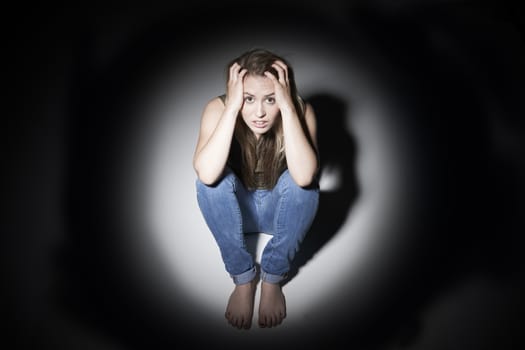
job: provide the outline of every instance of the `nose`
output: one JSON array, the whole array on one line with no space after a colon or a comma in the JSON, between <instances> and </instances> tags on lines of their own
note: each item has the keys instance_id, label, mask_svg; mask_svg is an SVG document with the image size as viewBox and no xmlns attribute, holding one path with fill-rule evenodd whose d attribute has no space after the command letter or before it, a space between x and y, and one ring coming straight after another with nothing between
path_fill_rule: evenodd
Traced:
<instances>
[{"instance_id":1,"label":"nose","mask_svg":"<svg viewBox=\"0 0 525 350\"><path fill-rule=\"evenodd\" d=\"M256 112L256 116L259 118L260 118L264 117L266 113L265 114L265 109L263 103L259 103L257 106Z\"/></svg>"}]
</instances>

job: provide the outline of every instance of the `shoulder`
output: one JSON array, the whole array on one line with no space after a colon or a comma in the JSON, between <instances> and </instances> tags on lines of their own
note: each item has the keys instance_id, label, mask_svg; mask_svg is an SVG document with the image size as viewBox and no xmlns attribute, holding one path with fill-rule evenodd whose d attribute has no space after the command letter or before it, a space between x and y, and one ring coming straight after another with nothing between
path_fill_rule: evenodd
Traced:
<instances>
[{"instance_id":1,"label":"shoulder","mask_svg":"<svg viewBox=\"0 0 525 350\"><path fill-rule=\"evenodd\" d=\"M217 96L210 99L206 102L204 110L207 111L215 111L219 110L221 111L223 110L225 106L223 101L220 96Z\"/></svg>"},{"instance_id":2,"label":"shoulder","mask_svg":"<svg viewBox=\"0 0 525 350\"><path fill-rule=\"evenodd\" d=\"M317 122L316 115L314 109L310 103L306 102L305 101L305 106L304 119L306 126L308 130L316 148L317 148Z\"/></svg>"},{"instance_id":3,"label":"shoulder","mask_svg":"<svg viewBox=\"0 0 525 350\"><path fill-rule=\"evenodd\" d=\"M212 98L206 102L204 108L202 118L205 120L210 119L214 119L220 116L224 110L225 106L220 97L217 96Z\"/></svg>"},{"instance_id":4,"label":"shoulder","mask_svg":"<svg viewBox=\"0 0 525 350\"><path fill-rule=\"evenodd\" d=\"M307 123L315 123L316 119L316 116L315 111L312 105L308 102L304 102L304 117Z\"/></svg>"},{"instance_id":5,"label":"shoulder","mask_svg":"<svg viewBox=\"0 0 525 350\"><path fill-rule=\"evenodd\" d=\"M313 106L307 101L300 96L298 96L299 105L301 109L301 114L307 119L315 118L315 112Z\"/></svg>"},{"instance_id":6,"label":"shoulder","mask_svg":"<svg viewBox=\"0 0 525 350\"><path fill-rule=\"evenodd\" d=\"M201 117L201 133L206 134L211 133L219 121L225 107L223 103L219 97L213 97L205 103L204 109L203 109Z\"/></svg>"}]
</instances>

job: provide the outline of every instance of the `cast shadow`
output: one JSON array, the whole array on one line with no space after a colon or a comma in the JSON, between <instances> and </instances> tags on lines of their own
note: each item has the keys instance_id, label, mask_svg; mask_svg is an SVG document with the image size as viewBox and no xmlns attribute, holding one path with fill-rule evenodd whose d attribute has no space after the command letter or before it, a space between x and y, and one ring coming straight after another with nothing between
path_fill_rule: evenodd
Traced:
<instances>
[{"instance_id":1,"label":"cast shadow","mask_svg":"<svg viewBox=\"0 0 525 350\"><path fill-rule=\"evenodd\" d=\"M313 106L317 119L317 131L320 160L320 175L322 174L319 205L317 214L308 233L303 241L293 262L287 278L283 282L283 286L291 281L299 272L338 232L347 218L351 208L359 194L356 178L355 159L356 146L353 137L349 132L346 122L349 115L349 106L347 101L328 93L316 93L305 99Z\"/></svg>"}]
</instances>

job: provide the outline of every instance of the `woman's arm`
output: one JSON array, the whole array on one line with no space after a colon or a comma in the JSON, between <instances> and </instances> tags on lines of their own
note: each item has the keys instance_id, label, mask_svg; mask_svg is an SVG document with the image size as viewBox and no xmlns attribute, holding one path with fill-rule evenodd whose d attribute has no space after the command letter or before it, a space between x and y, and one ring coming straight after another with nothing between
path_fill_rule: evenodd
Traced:
<instances>
[{"instance_id":1,"label":"woman's arm","mask_svg":"<svg viewBox=\"0 0 525 350\"><path fill-rule=\"evenodd\" d=\"M233 111L227 111L219 97L207 102L202 115L199 134L193 160L193 165L199 179L204 183L209 185L214 183L219 178L223 171L227 161L237 114Z\"/></svg>"},{"instance_id":2,"label":"woman's arm","mask_svg":"<svg viewBox=\"0 0 525 350\"><path fill-rule=\"evenodd\" d=\"M296 184L302 187L310 185L314 179L318 171L317 134L315 113L311 105L306 104L305 109L305 124L303 126L292 101L287 67L282 61L277 61L272 65L278 73L278 78L269 72L265 72L265 75L273 81L275 89L275 97L281 111L284 139L286 160L289 172Z\"/></svg>"},{"instance_id":3,"label":"woman's arm","mask_svg":"<svg viewBox=\"0 0 525 350\"><path fill-rule=\"evenodd\" d=\"M317 128L315 112L310 104L306 104L305 116L306 126L306 131L301 123L295 109L281 110L282 118L285 147L285 151L288 168L293 179L300 187L305 187L311 184L317 174L318 168L317 137Z\"/></svg>"},{"instance_id":4,"label":"woman's arm","mask_svg":"<svg viewBox=\"0 0 525 350\"><path fill-rule=\"evenodd\" d=\"M243 78L246 73L246 69L240 69L239 65L236 63L230 67L230 74L228 84L228 96L225 106L218 97L208 102L202 114L199 135L193 159L193 166L199 179L204 183L210 185L216 182L222 174L227 161L238 114L243 104Z\"/></svg>"}]
</instances>

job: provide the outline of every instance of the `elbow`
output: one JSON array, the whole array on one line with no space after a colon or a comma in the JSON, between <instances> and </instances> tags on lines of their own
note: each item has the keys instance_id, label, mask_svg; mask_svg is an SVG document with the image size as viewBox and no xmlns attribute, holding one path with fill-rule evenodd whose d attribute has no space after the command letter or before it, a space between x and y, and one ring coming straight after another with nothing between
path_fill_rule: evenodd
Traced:
<instances>
[{"instance_id":1,"label":"elbow","mask_svg":"<svg viewBox=\"0 0 525 350\"><path fill-rule=\"evenodd\" d=\"M214 180L203 178L199 178L199 179L204 185L209 186L213 186L216 182L218 180L214 179Z\"/></svg>"},{"instance_id":2,"label":"elbow","mask_svg":"<svg viewBox=\"0 0 525 350\"><path fill-rule=\"evenodd\" d=\"M207 169L202 169L198 166L194 166L194 169L196 173L198 180L205 185L210 186L214 185L218 180L220 176L220 173L218 174L208 171L205 170Z\"/></svg>"},{"instance_id":3,"label":"elbow","mask_svg":"<svg viewBox=\"0 0 525 350\"><path fill-rule=\"evenodd\" d=\"M304 166L298 169L293 169L289 168L291 177L298 186L304 188L312 186L317 180L318 167L318 163L316 162L308 166Z\"/></svg>"},{"instance_id":4,"label":"elbow","mask_svg":"<svg viewBox=\"0 0 525 350\"><path fill-rule=\"evenodd\" d=\"M204 164L202 160L193 162L193 167L197 176L198 180L204 184L209 186L213 185L217 183L221 177L223 173L223 169L213 167L208 164Z\"/></svg>"},{"instance_id":5,"label":"elbow","mask_svg":"<svg viewBox=\"0 0 525 350\"><path fill-rule=\"evenodd\" d=\"M314 181L315 177L314 174L309 175L303 174L302 175L296 176L292 176L293 179L296 184L300 187L305 188L311 186Z\"/></svg>"},{"instance_id":6,"label":"elbow","mask_svg":"<svg viewBox=\"0 0 525 350\"><path fill-rule=\"evenodd\" d=\"M202 182L205 185L210 186L214 184L217 180L217 177L211 176L211 175L204 172L199 172L196 168L197 177L201 183Z\"/></svg>"}]
</instances>

